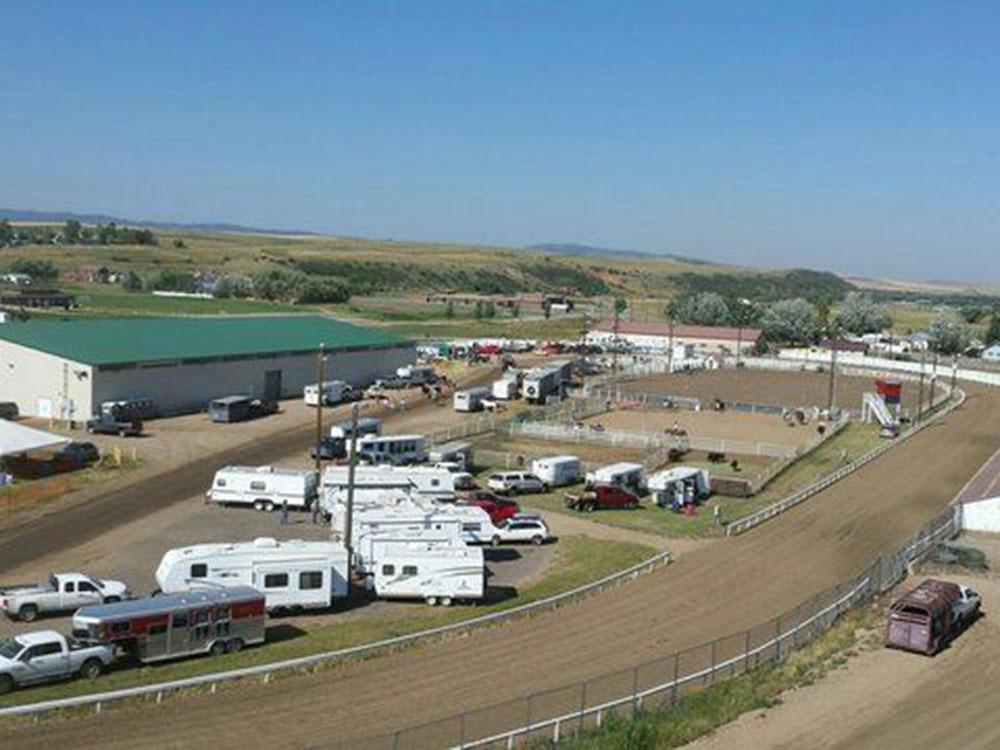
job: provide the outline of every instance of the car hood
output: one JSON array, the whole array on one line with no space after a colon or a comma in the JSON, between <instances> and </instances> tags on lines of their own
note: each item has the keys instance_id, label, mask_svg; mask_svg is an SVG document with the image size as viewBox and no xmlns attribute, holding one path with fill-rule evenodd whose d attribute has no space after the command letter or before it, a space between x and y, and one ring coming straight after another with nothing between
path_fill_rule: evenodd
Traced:
<instances>
[{"instance_id":1,"label":"car hood","mask_svg":"<svg viewBox=\"0 0 1000 750\"><path fill-rule=\"evenodd\" d=\"M100 579L100 581L103 585L103 593L106 597L110 595L117 596L121 596L127 593L128 589L125 583L118 581L106 579Z\"/></svg>"}]
</instances>

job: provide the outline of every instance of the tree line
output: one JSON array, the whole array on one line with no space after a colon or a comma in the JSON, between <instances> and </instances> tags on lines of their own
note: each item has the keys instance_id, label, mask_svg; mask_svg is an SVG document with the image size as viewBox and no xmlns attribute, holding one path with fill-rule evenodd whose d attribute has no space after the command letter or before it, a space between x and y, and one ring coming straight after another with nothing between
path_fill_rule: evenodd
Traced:
<instances>
[{"instance_id":1,"label":"tree line","mask_svg":"<svg viewBox=\"0 0 1000 750\"><path fill-rule=\"evenodd\" d=\"M46 225L38 226L11 225L8 220L0 220L0 246L11 246L30 244L97 245L158 245L158 239L150 229L119 227L114 222L89 226L75 220L69 220L60 228Z\"/></svg>"}]
</instances>

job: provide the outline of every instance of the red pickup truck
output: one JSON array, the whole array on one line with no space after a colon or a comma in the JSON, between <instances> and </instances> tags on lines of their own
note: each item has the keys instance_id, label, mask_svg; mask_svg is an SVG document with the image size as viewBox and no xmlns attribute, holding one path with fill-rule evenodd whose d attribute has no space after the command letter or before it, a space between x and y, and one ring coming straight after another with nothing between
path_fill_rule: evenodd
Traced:
<instances>
[{"instance_id":1,"label":"red pickup truck","mask_svg":"<svg viewBox=\"0 0 1000 750\"><path fill-rule=\"evenodd\" d=\"M496 526L521 512L517 502L509 499L500 497L491 492L483 491L473 491L465 504L482 508L489 516L492 524Z\"/></svg>"},{"instance_id":2,"label":"red pickup truck","mask_svg":"<svg viewBox=\"0 0 1000 750\"><path fill-rule=\"evenodd\" d=\"M587 489L578 494L568 493L565 496L566 507L588 512L600 509L634 509L638 507L640 500L638 495L626 489L611 484L601 484Z\"/></svg>"}]
</instances>

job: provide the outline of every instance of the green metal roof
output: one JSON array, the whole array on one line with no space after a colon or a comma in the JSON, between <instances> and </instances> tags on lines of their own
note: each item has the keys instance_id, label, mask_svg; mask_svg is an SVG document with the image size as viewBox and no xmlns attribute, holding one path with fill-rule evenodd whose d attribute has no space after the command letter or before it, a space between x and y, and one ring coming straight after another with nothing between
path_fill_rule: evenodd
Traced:
<instances>
[{"instance_id":1,"label":"green metal roof","mask_svg":"<svg viewBox=\"0 0 1000 750\"><path fill-rule=\"evenodd\" d=\"M50 319L34 318L24 322L0 323L0 339L5 340L85 364L106 365L181 360L206 359L314 351L323 343L328 350L393 346L406 341L392 333L357 326L317 315L305 316L162 317Z\"/></svg>"}]
</instances>

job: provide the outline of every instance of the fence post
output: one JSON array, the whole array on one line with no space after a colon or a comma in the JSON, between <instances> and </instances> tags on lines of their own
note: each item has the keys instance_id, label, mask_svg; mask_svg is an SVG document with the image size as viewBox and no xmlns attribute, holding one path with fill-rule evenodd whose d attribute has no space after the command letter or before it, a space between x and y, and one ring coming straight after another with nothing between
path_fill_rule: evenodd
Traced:
<instances>
[{"instance_id":1,"label":"fence post","mask_svg":"<svg viewBox=\"0 0 1000 750\"><path fill-rule=\"evenodd\" d=\"M585 680L581 685L580 710L578 732L582 732L586 708L586 703L587 683Z\"/></svg>"},{"instance_id":2,"label":"fence post","mask_svg":"<svg viewBox=\"0 0 1000 750\"><path fill-rule=\"evenodd\" d=\"M466 712L463 712L460 716L460 747L463 748L465 747L466 739Z\"/></svg>"},{"instance_id":3,"label":"fence post","mask_svg":"<svg viewBox=\"0 0 1000 750\"><path fill-rule=\"evenodd\" d=\"M638 709L640 705L638 693L639 668L637 665L633 670L633 687L632 691L633 701L633 710Z\"/></svg>"},{"instance_id":4,"label":"fence post","mask_svg":"<svg viewBox=\"0 0 1000 750\"><path fill-rule=\"evenodd\" d=\"M673 682L671 700L671 707L676 706L677 698L679 675L679 651L674 656L674 667Z\"/></svg>"},{"instance_id":5,"label":"fence post","mask_svg":"<svg viewBox=\"0 0 1000 750\"><path fill-rule=\"evenodd\" d=\"M527 714L525 726L526 728L526 732L530 734L532 714L532 706L533 694L529 694L527 697Z\"/></svg>"},{"instance_id":6,"label":"fence post","mask_svg":"<svg viewBox=\"0 0 1000 750\"><path fill-rule=\"evenodd\" d=\"M709 675L709 682L714 685L714 676L716 667L717 651L717 640L713 639L711 643L711 667Z\"/></svg>"},{"instance_id":7,"label":"fence post","mask_svg":"<svg viewBox=\"0 0 1000 750\"><path fill-rule=\"evenodd\" d=\"M745 636L745 648L744 652L745 656L744 669L745 672L749 671L750 656L751 646L751 631L748 629Z\"/></svg>"},{"instance_id":8,"label":"fence post","mask_svg":"<svg viewBox=\"0 0 1000 750\"><path fill-rule=\"evenodd\" d=\"M780 631L781 618L779 614L775 621L775 661L780 663L781 657L781 629Z\"/></svg>"}]
</instances>

